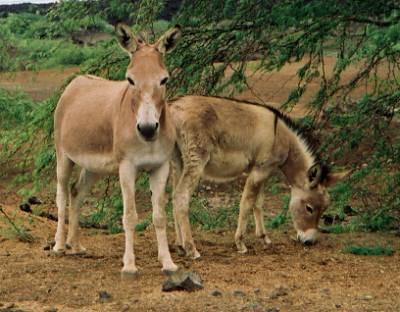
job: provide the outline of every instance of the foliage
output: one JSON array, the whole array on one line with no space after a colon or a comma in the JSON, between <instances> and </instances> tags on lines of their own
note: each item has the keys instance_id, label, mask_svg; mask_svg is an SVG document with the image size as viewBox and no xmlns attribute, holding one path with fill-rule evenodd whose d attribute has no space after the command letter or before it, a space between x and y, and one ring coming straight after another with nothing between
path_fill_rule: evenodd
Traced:
<instances>
[{"instance_id":1,"label":"foliage","mask_svg":"<svg viewBox=\"0 0 400 312\"><path fill-rule=\"evenodd\" d=\"M194 197L191 202L190 207L189 214L191 224L198 224L201 228L205 230L209 230L217 228L225 228L223 227L231 228L237 225L237 219L239 212L239 203L237 202L227 207L211 208L207 200L203 198Z\"/></svg>"},{"instance_id":2,"label":"foliage","mask_svg":"<svg viewBox=\"0 0 400 312\"><path fill-rule=\"evenodd\" d=\"M349 253L356 255L367 256L390 256L394 255L395 251L392 246L375 246L371 247L365 246L361 246L349 245L351 246L347 246L344 250L344 252Z\"/></svg>"},{"instance_id":3,"label":"foliage","mask_svg":"<svg viewBox=\"0 0 400 312\"><path fill-rule=\"evenodd\" d=\"M0 205L0 211L1 215L0 216L10 225L9 230L11 235L17 237L20 241L30 243L34 242L34 237L26 231L26 229L21 225L17 225L8 215L3 209Z\"/></svg>"},{"instance_id":4,"label":"foliage","mask_svg":"<svg viewBox=\"0 0 400 312\"><path fill-rule=\"evenodd\" d=\"M398 127L400 104L399 78L400 52L400 7L397 0L373 0L339 1L329 0L235 1L231 0L217 1L184 1L173 22L183 25L184 36L176 51L167 56L167 64L171 74L168 90L170 96L189 94L218 94L233 95L245 88L250 88L246 77L253 71L270 71L279 70L288 63L297 62L302 65L297 74L298 86L288 97L282 108L290 109L302 98L310 83L317 83L321 87L308 104L312 114L301 121L302 125L318 134L323 140L320 149L326 162L334 162L337 168L353 168L352 176L332 189L332 209L342 215L344 205L352 204L362 214L351 223L351 228L371 231L391 229L399 225L400 159L400 137L394 129ZM164 6L166 1L142 0L135 3L126 0L92 1L62 1L44 18L27 16L36 30L22 31L24 21L14 16L9 21L0 23L1 30L8 29L0 32L0 68L13 68L6 55L18 54L18 49L24 52L24 37L37 36L45 23L50 23L53 30L49 34L54 37L102 27L101 19L135 22L134 28L137 32L145 30L151 42L167 25L158 28L154 22ZM26 113L34 118L24 124L24 131L15 130L15 137L5 145L7 150L18 150L23 145L32 157L23 162L35 161L35 177L41 177L54 163L54 153L51 147L52 124L51 115L58 99L56 94L52 99L39 105ZM72 64L86 62L84 71L112 79L123 79L128 59L112 40L99 45L98 49L83 56L67 46L57 62L40 66L52 66L56 63ZM198 219L200 224L216 226L231 218L226 214L235 212L235 207L211 213L203 201L193 202L191 221ZM49 46L41 50L36 41L26 41L25 48L32 42L31 67L55 55L58 48L53 49ZM335 65L332 71L328 71L325 62L327 56L335 58ZM281 213L269 226L282 223L285 218ZM345 73L351 69L354 73L349 79L343 79ZM8 23L18 30L15 35L7 28ZM28 146L40 141L40 147Z\"/></svg>"}]
</instances>

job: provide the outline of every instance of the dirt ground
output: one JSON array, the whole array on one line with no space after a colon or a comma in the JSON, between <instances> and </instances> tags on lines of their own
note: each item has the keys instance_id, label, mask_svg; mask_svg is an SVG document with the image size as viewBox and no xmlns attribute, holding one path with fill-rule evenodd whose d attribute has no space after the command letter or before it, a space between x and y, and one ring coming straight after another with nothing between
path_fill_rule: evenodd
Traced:
<instances>
[{"instance_id":1,"label":"dirt ground","mask_svg":"<svg viewBox=\"0 0 400 312\"><path fill-rule=\"evenodd\" d=\"M133 311L325 311L400 311L400 238L394 234L370 233L322 234L319 244L311 247L304 247L294 242L291 238L294 234L291 224L269 232L274 246L266 251L251 231L246 242L250 253L243 255L236 253L233 230L202 231L195 229L194 233L202 258L196 261L180 257L173 251L173 259L183 269L197 272L204 281L204 289L194 293L180 292L165 293L161 291L161 285L166 278L161 272L161 267L157 260L155 234L152 227L137 233L135 247L140 275L133 280L122 280L120 274L124 244L124 234L108 235L97 229L83 229L83 243L88 249L87 256L53 256L43 249L54 236L56 222L22 212L18 208L20 199L5 181L0 181L0 203L10 217L26 227L35 238L35 243L24 243L7 234L7 224L0 216L0 311ZM48 70L33 75L29 72L18 73L13 76L0 74L0 86L13 89L17 85L37 100L47 98L54 89L61 85L66 77L79 69L73 68L62 70ZM258 96L265 101L278 103L282 102L297 83L294 76L299 66L292 64L282 69L280 73L262 74L251 78L251 84ZM366 257L344 253L342 249L351 244L392 246L397 251L394 256ZM267 215L275 214L280 207L267 196L266 207L273 207ZM239 197L239 191L232 187L224 189L226 198ZM148 204L138 206L139 216L148 215ZM107 291L111 296L110 300L100 301L99 291ZM255 99L253 92L247 91L239 96L248 99ZM213 196L217 198L225 194L222 186ZM169 224L169 242L173 242L173 227ZM46 202L50 210L55 213L54 203ZM312 93L318 86L316 82L308 92ZM215 296L211 293L218 289L222 296ZM301 105L294 114L303 113Z\"/></svg>"}]
</instances>

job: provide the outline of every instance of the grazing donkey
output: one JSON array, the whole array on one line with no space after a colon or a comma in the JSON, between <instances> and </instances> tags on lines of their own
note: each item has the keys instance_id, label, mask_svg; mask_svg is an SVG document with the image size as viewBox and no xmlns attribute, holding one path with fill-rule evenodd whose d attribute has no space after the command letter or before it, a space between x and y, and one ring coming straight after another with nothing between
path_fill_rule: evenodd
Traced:
<instances>
[{"instance_id":1,"label":"grazing donkey","mask_svg":"<svg viewBox=\"0 0 400 312\"><path fill-rule=\"evenodd\" d=\"M256 236L261 238L266 245L272 243L266 234L263 217L263 189L264 183L274 169L281 169L291 187L291 200L289 206L293 219L294 226L297 231L298 239L305 244L315 243L319 219L330 202L326 188L345 176L345 174L331 174L320 164L308 142L298 131L289 117L272 107L214 97L187 96L170 103L170 109L176 126L178 148L173 159L174 213L178 246L182 247L188 256L195 258L200 256L195 247L191 233L188 215L189 203L192 194L198 184L201 177L215 181L225 181L237 177L244 172L248 173L240 205L240 213L235 238L236 245L240 253L245 253L247 249L243 241L249 214L253 210L256 228Z\"/></svg>"},{"instance_id":2,"label":"grazing donkey","mask_svg":"<svg viewBox=\"0 0 400 312\"><path fill-rule=\"evenodd\" d=\"M181 29L177 26L169 30L153 45L148 44L133 35L129 27L120 23L115 27L119 44L130 54L130 63L126 72L126 81L110 81L92 76L80 76L74 79L65 90L56 108L54 121L57 162L57 191L58 223L55 241L54 252L63 253L67 243L71 248L71 253L81 253L85 251L79 241L79 209L82 199L97 179L103 175L119 173L123 199L123 225L126 238L122 274L131 275L137 272L133 247L134 241L134 229L137 222L137 213L135 207L135 179L139 170L146 170L150 172L150 185L152 193L153 218L158 244L158 256L164 271L176 271L177 267L172 261L167 244L165 206L166 201L165 187L169 172L169 162L174 149L176 134L165 99L166 85L168 74L163 61L163 55L173 49L181 35ZM65 242L65 211L68 192L68 183L74 163L82 167L78 183L71 188L70 196L68 238Z\"/></svg>"}]
</instances>

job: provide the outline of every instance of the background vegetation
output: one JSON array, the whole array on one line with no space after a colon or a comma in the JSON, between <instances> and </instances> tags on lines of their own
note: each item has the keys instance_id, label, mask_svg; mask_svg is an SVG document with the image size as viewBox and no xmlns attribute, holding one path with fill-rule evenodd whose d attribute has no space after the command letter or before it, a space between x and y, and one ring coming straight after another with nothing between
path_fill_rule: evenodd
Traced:
<instances>
[{"instance_id":1,"label":"background vegetation","mask_svg":"<svg viewBox=\"0 0 400 312\"><path fill-rule=\"evenodd\" d=\"M292 0L276 0L175 1L150 0L132 1L125 0L93 1L62 1L45 12L9 14L0 19L0 71L9 71L80 65L82 72L99 75L111 79L123 79L128 60L112 38L113 22L122 21L129 22L136 31L143 31L149 42L171 25L178 23L183 26L184 36L175 53L168 56L167 61L172 77L168 87L170 97L186 94L220 94L232 96L249 87L247 79L249 72L280 70L286 64L303 61L303 65L297 74L298 85L282 105L283 109L290 110L298 103L311 83L319 82L319 90L308 103L310 114L298 121L306 131L313 131L320 140L320 151L327 163L334 164L334 170L352 169L351 177L331 190L332 199L331 218L324 219L330 232L398 230L400 217L400 138L398 133L400 98L400 5L398 1L384 0L365 0L345 1L323 0L308 1ZM38 192L54 177L54 151L52 143L52 114L62 89L44 102L35 103L22 94L0 90L0 158L1 174L18 171L15 183L34 182L34 187L21 189L20 195L26 197ZM113 180L105 182L108 194L88 221L107 224L111 232L118 231L121 202ZM236 215L237 205L215 211L207 208L207 203L201 199L194 199L192 221L207 229L223 226L231 226L231 215ZM92 33L108 34L105 40L77 48L80 38ZM286 221L286 209L267 224L276 228ZM327 55L335 57L336 62L332 72L327 72L324 60ZM369 85L362 97L355 98L352 93L357 87ZM342 75L351 67L358 69L353 77L345 81ZM273 186L271 190L281 197L282 191ZM146 178L141 185L146 189ZM145 220L141 228L151 221Z\"/></svg>"}]
</instances>

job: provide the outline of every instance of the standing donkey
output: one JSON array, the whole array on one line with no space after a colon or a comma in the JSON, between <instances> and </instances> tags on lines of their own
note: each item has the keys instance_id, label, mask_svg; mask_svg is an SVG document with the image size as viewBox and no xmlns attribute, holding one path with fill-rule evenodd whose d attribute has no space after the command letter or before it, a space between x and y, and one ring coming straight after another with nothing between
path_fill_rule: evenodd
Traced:
<instances>
[{"instance_id":1,"label":"standing donkey","mask_svg":"<svg viewBox=\"0 0 400 312\"><path fill-rule=\"evenodd\" d=\"M178 25L165 33L155 44L151 45L134 36L129 27L119 23L116 27L117 37L121 47L127 51L130 57L130 63L126 72L126 81L111 81L92 76L79 76L70 83L59 100L54 117L55 141L57 161L57 191L58 223L53 252L63 253L67 243L71 248L71 253L76 254L86 252L79 240L79 208L84 196L99 177L105 174L113 174L118 173L123 197L123 225L126 239L122 275L133 275L137 272L134 253L134 229L137 222L137 213L135 207L135 179L139 170L146 170L150 172L150 186L152 193L153 218L158 244L158 257L162 265L163 271L176 271L177 267L172 261L167 242L165 207L166 200L165 188L169 170L169 161L174 148L176 134L165 99L166 85L168 74L163 61L164 54L173 50L181 35L181 31ZM78 182L70 191L68 238L65 242L65 211L68 193L68 184L74 164L78 165L82 168Z\"/></svg>"},{"instance_id":2,"label":"standing donkey","mask_svg":"<svg viewBox=\"0 0 400 312\"><path fill-rule=\"evenodd\" d=\"M176 126L178 148L173 159L174 213L178 246L182 247L188 256L195 258L200 256L195 246L191 233L188 215L189 203L193 192L197 186L201 177L219 182L233 179L244 172L248 174L240 204L240 211L235 240L239 253L245 253L247 249L243 241L250 212L254 212L256 236L261 238L266 245L272 243L266 234L262 208L264 183L274 169L281 169L291 187L291 200L289 206L299 241L309 245L316 241L317 230L320 217L329 204L329 198L326 188L343 178L347 173L328 173L327 168L321 166L308 141L303 137L289 117L272 107L214 97L187 96L170 103L170 109Z\"/></svg>"}]
</instances>

